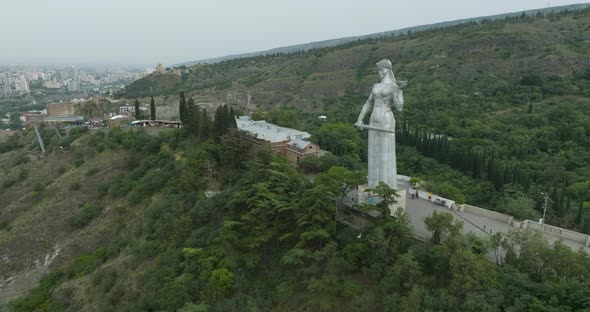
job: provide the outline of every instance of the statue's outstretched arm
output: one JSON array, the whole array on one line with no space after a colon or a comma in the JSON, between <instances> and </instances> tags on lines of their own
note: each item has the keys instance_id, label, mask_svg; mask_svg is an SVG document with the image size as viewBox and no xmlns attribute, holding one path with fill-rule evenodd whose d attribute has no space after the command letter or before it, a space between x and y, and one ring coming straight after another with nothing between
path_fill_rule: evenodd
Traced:
<instances>
[{"instance_id":1,"label":"statue's outstretched arm","mask_svg":"<svg viewBox=\"0 0 590 312\"><path fill-rule=\"evenodd\" d=\"M362 125L365 117L370 108L373 103L373 97L372 92L369 97L363 106L361 111L355 124L356 125Z\"/></svg>"},{"instance_id":2,"label":"statue's outstretched arm","mask_svg":"<svg viewBox=\"0 0 590 312\"><path fill-rule=\"evenodd\" d=\"M398 111L402 111L404 103L403 92L403 90L402 89L398 89L394 94L393 99L393 103L395 107Z\"/></svg>"},{"instance_id":3,"label":"statue's outstretched arm","mask_svg":"<svg viewBox=\"0 0 590 312\"><path fill-rule=\"evenodd\" d=\"M407 81L398 81L398 83L396 83L397 87L394 92L393 101L394 106L398 111L402 111L404 103L403 93L403 89L407 86Z\"/></svg>"}]
</instances>

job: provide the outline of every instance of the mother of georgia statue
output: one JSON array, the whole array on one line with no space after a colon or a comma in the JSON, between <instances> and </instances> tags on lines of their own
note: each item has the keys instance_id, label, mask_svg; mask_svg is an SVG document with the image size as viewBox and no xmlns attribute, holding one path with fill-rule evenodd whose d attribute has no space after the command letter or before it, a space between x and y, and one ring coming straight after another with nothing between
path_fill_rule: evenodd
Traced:
<instances>
[{"instance_id":1,"label":"mother of georgia statue","mask_svg":"<svg viewBox=\"0 0 590 312\"><path fill-rule=\"evenodd\" d=\"M360 129L366 129L369 131L368 138L368 186L375 187L382 181L392 188L397 190L397 177L395 143L395 119L392 110L392 105L400 112L403 108L403 89L408 82L402 81L397 82L392 71L392 62L384 58L376 64L378 68L381 82L373 85L371 93L360 113L357 121L354 125ZM372 104L373 106L369 125L363 124L363 120L370 109Z\"/></svg>"}]
</instances>

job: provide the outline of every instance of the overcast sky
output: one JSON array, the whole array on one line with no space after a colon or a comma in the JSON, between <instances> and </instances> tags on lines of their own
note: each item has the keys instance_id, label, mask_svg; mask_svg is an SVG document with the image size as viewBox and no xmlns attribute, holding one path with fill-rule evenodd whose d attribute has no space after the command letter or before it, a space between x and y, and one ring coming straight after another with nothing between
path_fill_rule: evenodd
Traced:
<instances>
[{"instance_id":1,"label":"overcast sky","mask_svg":"<svg viewBox=\"0 0 590 312\"><path fill-rule=\"evenodd\" d=\"M64 64L137 64L154 65L158 63L170 64L232 54L250 52L315 41L367 34L451 20L585 2L590 1L540 0L360 0L115 0L0 0L0 64L14 63L23 64L57 63Z\"/></svg>"}]
</instances>

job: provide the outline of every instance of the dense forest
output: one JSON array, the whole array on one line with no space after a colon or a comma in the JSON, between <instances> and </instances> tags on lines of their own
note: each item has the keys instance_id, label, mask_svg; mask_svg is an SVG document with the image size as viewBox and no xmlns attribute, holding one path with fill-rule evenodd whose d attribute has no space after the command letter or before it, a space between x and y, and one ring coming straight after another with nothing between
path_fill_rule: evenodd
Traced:
<instances>
[{"instance_id":1,"label":"dense forest","mask_svg":"<svg viewBox=\"0 0 590 312\"><path fill-rule=\"evenodd\" d=\"M576 311L590 308L587 298L590 291L588 269L590 259L586 253L573 251L561 244L550 246L534 231L517 231L487 240L461 233L462 224L446 214L435 214L424 220L433 237L428 242L414 241L407 218L401 213L373 218L365 217L366 223L361 232L335 221L336 200L343 184L350 187L367 182L364 173L335 165L320 172L312 182L281 157L275 156L270 146L249 144L240 132L228 123L219 134L213 130L214 119L207 138L187 129L165 131L156 136L114 128L107 132L73 133L75 140L69 147L83 163L118 153L127 154L124 169L98 186L96 194L67 220L74 234L92 230L102 224L110 229L107 239L90 252L82 254L53 268L28 295L12 301L7 308L11 311L285 311ZM485 255L502 245L507 252L498 266ZM13 224L6 224L1 231L19 231ZM39 186L38 201L50 195ZM220 190L216 195L204 197L205 190ZM117 201L115 208L103 209L106 203ZM70 193L80 189L80 185L70 184ZM23 181L3 185L8 190Z\"/></svg>"}]
</instances>

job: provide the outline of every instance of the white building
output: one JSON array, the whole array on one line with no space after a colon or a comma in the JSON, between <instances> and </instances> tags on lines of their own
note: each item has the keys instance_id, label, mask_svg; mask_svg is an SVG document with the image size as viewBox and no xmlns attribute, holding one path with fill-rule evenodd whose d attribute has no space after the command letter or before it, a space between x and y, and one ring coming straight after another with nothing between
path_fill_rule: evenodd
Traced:
<instances>
[{"instance_id":1,"label":"white building","mask_svg":"<svg viewBox=\"0 0 590 312\"><path fill-rule=\"evenodd\" d=\"M119 113L122 114L135 113L135 106L133 105L127 105L123 106L120 106L119 109Z\"/></svg>"}]
</instances>

